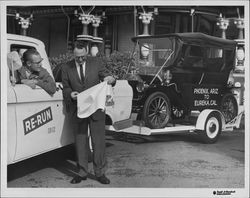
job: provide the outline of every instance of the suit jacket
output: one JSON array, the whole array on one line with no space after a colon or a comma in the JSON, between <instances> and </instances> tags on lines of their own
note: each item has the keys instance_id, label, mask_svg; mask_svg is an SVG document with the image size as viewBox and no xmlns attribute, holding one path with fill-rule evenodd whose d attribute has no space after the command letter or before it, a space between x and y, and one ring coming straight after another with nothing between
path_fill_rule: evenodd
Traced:
<instances>
[{"instance_id":1,"label":"suit jacket","mask_svg":"<svg viewBox=\"0 0 250 198\"><path fill-rule=\"evenodd\" d=\"M72 99L70 94L74 91L81 92L91 87L97 85L101 80L102 82L105 77L110 75L110 74L105 68L100 58L96 57L87 57L86 63L85 66L85 74L84 83L82 83L76 68L75 60L68 62L62 66L62 74L63 94L64 100L66 107L67 112L72 116L72 118L77 120L78 122L82 120L77 117L77 101ZM95 120L100 119L104 119L104 113L99 110L90 116Z\"/></svg>"}]
</instances>

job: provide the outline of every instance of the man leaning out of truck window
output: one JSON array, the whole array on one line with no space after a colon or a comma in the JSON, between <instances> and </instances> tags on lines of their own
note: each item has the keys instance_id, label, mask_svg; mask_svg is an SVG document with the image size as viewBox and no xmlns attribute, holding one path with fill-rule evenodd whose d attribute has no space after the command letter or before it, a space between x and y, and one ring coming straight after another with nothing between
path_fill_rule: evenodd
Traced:
<instances>
[{"instance_id":1,"label":"man leaning out of truck window","mask_svg":"<svg viewBox=\"0 0 250 198\"><path fill-rule=\"evenodd\" d=\"M56 91L56 84L54 80L45 68L42 67L42 59L38 51L34 49L29 49L23 53L23 65L18 71L21 82L22 83L27 85L33 89L35 89L37 85L44 89L48 94L53 95Z\"/></svg>"}]
</instances>

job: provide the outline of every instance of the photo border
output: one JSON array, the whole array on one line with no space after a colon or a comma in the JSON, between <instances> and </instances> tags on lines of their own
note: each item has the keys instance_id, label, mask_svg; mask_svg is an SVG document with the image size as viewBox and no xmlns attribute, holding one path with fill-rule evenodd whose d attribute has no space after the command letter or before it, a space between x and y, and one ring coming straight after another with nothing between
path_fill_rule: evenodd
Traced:
<instances>
[{"instance_id":1,"label":"photo border","mask_svg":"<svg viewBox=\"0 0 250 198\"><path fill-rule=\"evenodd\" d=\"M31 1L25 0L27 1L1 1L1 43L1 93L1 192L1 196L6 197L105 197L183 197L224 197L222 196L213 196L212 192L217 190L236 191L231 195L234 197L249 197L249 119L249 50L249 3L247 0L231 1L230 0L224 1L217 1L213 0L207 1L199 1L195 0L183 1L162 0L150 1L134 1L130 0L124 1L119 0L99 1L95 0L89 1L67 1L43 0ZM166 5L189 6L193 5L210 6L214 5L219 6L245 6L245 56L245 106L245 184L245 188L227 188L225 189L217 188L157 188L97 188L73 188L8 188L7 185L7 106L7 87L5 82L7 82L7 67L2 67L7 64L6 55L7 44L6 39L6 18L7 6L23 6L27 5L32 6L55 5L63 5L67 6L72 5L105 5L115 5Z\"/></svg>"}]
</instances>

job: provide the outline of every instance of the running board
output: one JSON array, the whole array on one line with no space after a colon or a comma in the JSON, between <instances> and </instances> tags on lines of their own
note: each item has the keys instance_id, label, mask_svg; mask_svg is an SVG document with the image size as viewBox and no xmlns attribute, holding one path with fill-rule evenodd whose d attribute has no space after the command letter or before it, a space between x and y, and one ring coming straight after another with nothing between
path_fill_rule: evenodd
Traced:
<instances>
[{"instance_id":1,"label":"running board","mask_svg":"<svg viewBox=\"0 0 250 198\"><path fill-rule=\"evenodd\" d=\"M107 127L106 125L106 130L120 132L130 133L133 134L144 135L148 136L153 135L166 134L180 132L187 131L192 132L196 129L195 126L191 125L187 126L188 125L176 125L172 127L167 127L160 129L151 129L147 127L140 126L134 125L132 127L126 128L122 130L116 130L112 125L108 125Z\"/></svg>"}]
</instances>

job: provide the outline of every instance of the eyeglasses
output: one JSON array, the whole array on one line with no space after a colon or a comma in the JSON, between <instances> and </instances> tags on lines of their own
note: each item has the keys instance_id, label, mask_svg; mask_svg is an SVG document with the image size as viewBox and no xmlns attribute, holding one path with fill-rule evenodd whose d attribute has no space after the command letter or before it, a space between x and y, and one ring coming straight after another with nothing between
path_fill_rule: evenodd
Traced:
<instances>
[{"instance_id":1,"label":"eyeglasses","mask_svg":"<svg viewBox=\"0 0 250 198\"><path fill-rule=\"evenodd\" d=\"M75 57L76 61L85 61L86 60L86 56L77 56Z\"/></svg>"},{"instance_id":2,"label":"eyeglasses","mask_svg":"<svg viewBox=\"0 0 250 198\"><path fill-rule=\"evenodd\" d=\"M43 58L39 61L37 62L33 62L32 60L32 64L36 64L36 65L40 64L43 60Z\"/></svg>"}]
</instances>

